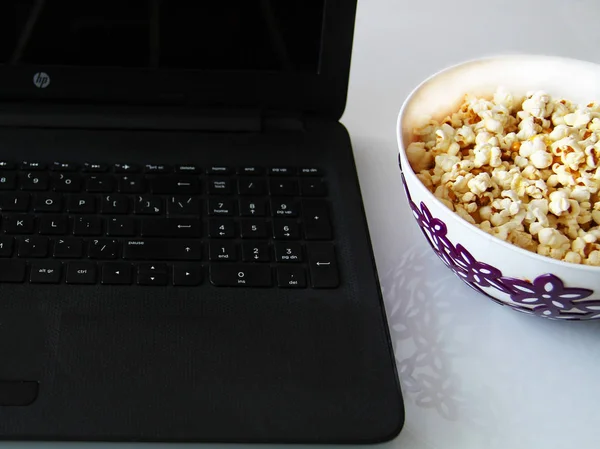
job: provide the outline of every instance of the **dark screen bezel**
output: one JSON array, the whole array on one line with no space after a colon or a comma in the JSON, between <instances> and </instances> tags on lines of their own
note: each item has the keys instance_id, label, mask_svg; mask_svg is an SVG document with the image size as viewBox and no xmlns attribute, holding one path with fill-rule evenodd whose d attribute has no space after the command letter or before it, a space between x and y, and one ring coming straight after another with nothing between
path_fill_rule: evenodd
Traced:
<instances>
[{"instance_id":1,"label":"dark screen bezel","mask_svg":"<svg viewBox=\"0 0 600 449\"><path fill-rule=\"evenodd\" d=\"M141 104L194 106L202 108L223 107L242 108L247 107L267 110L300 111L339 119L345 107L356 7L356 0L326 0L323 17L323 31L318 74L275 72L260 72L128 69L100 68L80 68L53 66L0 66L0 101L17 101L137 105ZM37 88L33 82L34 74L41 71L48 73L51 81L47 88Z\"/></svg>"}]
</instances>

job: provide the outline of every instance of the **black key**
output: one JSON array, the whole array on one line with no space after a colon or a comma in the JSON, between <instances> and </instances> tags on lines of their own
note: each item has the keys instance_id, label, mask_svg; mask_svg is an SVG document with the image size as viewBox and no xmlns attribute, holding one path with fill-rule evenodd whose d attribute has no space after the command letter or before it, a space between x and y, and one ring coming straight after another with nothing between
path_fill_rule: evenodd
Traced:
<instances>
[{"instance_id":1,"label":"black key","mask_svg":"<svg viewBox=\"0 0 600 449\"><path fill-rule=\"evenodd\" d=\"M102 196L101 211L102 214L127 214L129 210L129 200L126 196L122 195L114 194L109 195Z\"/></svg>"},{"instance_id":2,"label":"black key","mask_svg":"<svg viewBox=\"0 0 600 449\"><path fill-rule=\"evenodd\" d=\"M132 267L129 263L115 262L107 262L101 265L102 274L101 275L101 283L107 285L129 285L132 281Z\"/></svg>"},{"instance_id":3,"label":"black key","mask_svg":"<svg viewBox=\"0 0 600 449\"><path fill-rule=\"evenodd\" d=\"M113 217L108 219L107 224L107 230L106 235L111 237L124 236L136 236L136 227L137 220L133 218L129 217Z\"/></svg>"},{"instance_id":4,"label":"black key","mask_svg":"<svg viewBox=\"0 0 600 449\"><path fill-rule=\"evenodd\" d=\"M275 178L270 180L269 188L271 196L293 196L298 195L299 188L298 187L298 182L294 179Z\"/></svg>"},{"instance_id":5,"label":"black key","mask_svg":"<svg viewBox=\"0 0 600 449\"><path fill-rule=\"evenodd\" d=\"M228 241L211 241L209 247L209 260L212 261L231 261L229 262L237 261L237 246L234 242Z\"/></svg>"},{"instance_id":6,"label":"black key","mask_svg":"<svg viewBox=\"0 0 600 449\"><path fill-rule=\"evenodd\" d=\"M296 174L296 169L293 167L273 167L269 168L269 175L276 176L291 176Z\"/></svg>"},{"instance_id":7,"label":"black key","mask_svg":"<svg viewBox=\"0 0 600 449\"><path fill-rule=\"evenodd\" d=\"M315 167L303 167L299 169L299 174L303 176L323 176L324 172L320 169Z\"/></svg>"},{"instance_id":8,"label":"black key","mask_svg":"<svg viewBox=\"0 0 600 449\"><path fill-rule=\"evenodd\" d=\"M11 161L1 160L0 163L0 169L3 170L13 170L16 168L16 164L15 163Z\"/></svg>"},{"instance_id":9,"label":"black key","mask_svg":"<svg viewBox=\"0 0 600 449\"><path fill-rule=\"evenodd\" d=\"M233 173L233 171L230 167L226 166L211 166L206 169L206 174L211 175L229 175Z\"/></svg>"},{"instance_id":10,"label":"black key","mask_svg":"<svg viewBox=\"0 0 600 449\"><path fill-rule=\"evenodd\" d=\"M67 211L70 213L95 213L96 209L96 198L91 195L70 195L67 204Z\"/></svg>"},{"instance_id":11,"label":"black key","mask_svg":"<svg viewBox=\"0 0 600 449\"><path fill-rule=\"evenodd\" d=\"M230 195L233 191L233 183L230 179L216 178L212 178L214 179L209 179L208 184L208 193L214 195Z\"/></svg>"},{"instance_id":12,"label":"black key","mask_svg":"<svg viewBox=\"0 0 600 449\"><path fill-rule=\"evenodd\" d=\"M82 180L81 176L76 173L55 173L52 177L52 190L59 192L78 192L81 190Z\"/></svg>"},{"instance_id":13,"label":"black key","mask_svg":"<svg viewBox=\"0 0 600 449\"><path fill-rule=\"evenodd\" d=\"M115 187L115 180L111 175L101 174L95 175L88 175L85 184L85 191L92 193L108 193L113 191Z\"/></svg>"},{"instance_id":14,"label":"black key","mask_svg":"<svg viewBox=\"0 0 600 449\"><path fill-rule=\"evenodd\" d=\"M34 262L31 264L30 281L31 283L50 284L56 284L60 283L61 278L62 266L61 262L49 260L50 261L44 261Z\"/></svg>"},{"instance_id":15,"label":"black key","mask_svg":"<svg viewBox=\"0 0 600 449\"><path fill-rule=\"evenodd\" d=\"M114 259L117 257L118 247L118 243L116 240L108 239L100 238L102 239L96 239L89 241L88 250L88 257L91 259L102 259L106 260L110 259Z\"/></svg>"},{"instance_id":16,"label":"black key","mask_svg":"<svg viewBox=\"0 0 600 449\"><path fill-rule=\"evenodd\" d=\"M168 276L165 274L139 274L138 272L137 279L137 285L158 286L163 286L167 285L168 280Z\"/></svg>"},{"instance_id":17,"label":"black key","mask_svg":"<svg viewBox=\"0 0 600 449\"><path fill-rule=\"evenodd\" d=\"M293 219L274 219L273 222L273 237L278 240L296 240L300 239L300 227L298 223Z\"/></svg>"},{"instance_id":18,"label":"black key","mask_svg":"<svg viewBox=\"0 0 600 449\"><path fill-rule=\"evenodd\" d=\"M48 239L45 237L26 237L19 240L17 245L18 249L18 257L25 258L29 257L34 258L39 258L46 257L48 253Z\"/></svg>"},{"instance_id":19,"label":"black key","mask_svg":"<svg viewBox=\"0 0 600 449\"><path fill-rule=\"evenodd\" d=\"M20 169L23 170L37 171L41 171L46 169L46 164L42 162L36 161L23 161L20 165Z\"/></svg>"},{"instance_id":20,"label":"black key","mask_svg":"<svg viewBox=\"0 0 600 449\"><path fill-rule=\"evenodd\" d=\"M64 172L73 172L78 170L78 165L74 163L70 162L63 162L55 161L51 166L51 170L55 171Z\"/></svg>"},{"instance_id":21,"label":"black key","mask_svg":"<svg viewBox=\"0 0 600 449\"><path fill-rule=\"evenodd\" d=\"M264 175L265 171L263 167L249 166L244 166L246 167L242 167L238 168L237 172L239 175L252 176L259 176Z\"/></svg>"},{"instance_id":22,"label":"black key","mask_svg":"<svg viewBox=\"0 0 600 449\"><path fill-rule=\"evenodd\" d=\"M107 172L109 168L109 164L97 163L92 163L86 162L83 167L83 171L85 172L98 173L102 173Z\"/></svg>"},{"instance_id":23,"label":"black key","mask_svg":"<svg viewBox=\"0 0 600 449\"><path fill-rule=\"evenodd\" d=\"M245 219L240 222L241 237L244 239L262 239L267 237L267 224L264 220L260 219Z\"/></svg>"},{"instance_id":24,"label":"black key","mask_svg":"<svg viewBox=\"0 0 600 449\"><path fill-rule=\"evenodd\" d=\"M139 175L127 175L123 176L119 179L118 190L121 193L141 193L145 192L146 188L146 182L144 177Z\"/></svg>"},{"instance_id":25,"label":"black key","mask_svg":"<svg viewBox=\"0 0 600 449\"><path fill-rule=\"evenodd\" d=\"M306 179L301 179L300 184L300 189L301 195L305 196L309 196L318 197L327 195L327 187L324 181L320 179L316 178L308 178Z\"/></svg>"},{"instance_id":26,"label":"black key","mask_svg":"<svg viewBox=\"0 0 600 449\"><path fill-rule=\"evenodd\" d=\"M262 195L266 193L266 183L264 179L258 178L246 177L248 178L240 178L238 184L238 191L240 195Z\"/></svg>"},{"instance_id":27,"label":"black key","mask_svg":"<svg viewBox=\"0 0 600 449\"><path fill-rule=\"evenodd\" d=\"M137 240L124 240L123 259L140 260L201 260L202 256L202 244L200 240L196 239L141 239Z\"/></svg>"},{"instance_id":28,"label":"black key","mask_svg":"<svg viewBox=\"0 0 600 449\"><path fill-rule=\"evenodd\" d=\"M305 269L300 266L278 266L277 269L277 283L279 287L284 288L306 288L306 276Z\"/></svg>"},{"instance_id":29,"label":"black key","mask_svg":"<svg viewBox=\"0 0 600 449\"><path fill-rule=\"evenodd\" d=\"M271 269L268 265L254 264L235 264L211 264L209 269L210 275L210 281L214 286L237 287L268 287L272 286L272 278Z\"/></svg>"},{"instance_id":30,"label":"black key","mask_svg":"<svg viewBox=\"0 0 600 449\"><path fill-rule=\"evenodd\" d=\"M339 286L339 276L337 262L333 243L319 242L310 242L306 244L311 282L312 288L335 288Z\"/></svg>"},{"instance_id":31,"label":"black key","mask_svg":"<svg viewBox=\"0 0 600 449\"><path fill-rule=\"evenodd\" d=\"M209 238L235 238L235 224L233 220L229 219L209 219Z\"/></svg>"},{"instance_id":32,"label":"black key","mask_svg":"<svg viewBox=\"0 0 600 449\"><path fill-rule=\"evenodd\" d=\"M146 164L144 167L144 171L145 173L156 174L162 174L169 173L173 170L172 169L169 165L161 164Z\"/></svg>"},{"instance_id":33,"label":"black key","mask_svg":"<svg viewBox=\"0 0 600 449\"><path fill-rule=\"evenodd\" d=\"M73 231L73 235L80 236L96 236L102 234L102 220L100 217L92 216L79 216L74 219Z\"/></svg>"},{"instance_id":34,"label":"black key","mask_svg":"<svg viewBox=\"0 0 600 449\"><path fill-rule=\"evenodd\" d=\"M322 200L304 200L302 203L302 216L304 224L304 234L306 240L328 240L332 239L333 235L328 206L326 202Z\"/></svg>"},{"instance_id":35,"label":"black key","mask_svg":"<svg viewBox=\"0 0 600 449\"><path fill-rule=\"evenodd\" d=\"M25 280L26 270L26 266L25 261L15 260L9 259L0 260L0 283L20 283Z\"/></svg>"},{"instance_id":36,"label":"black key","mask_svg":"<svg viewBox=\"0 0 600 449\"><path fill-rule=\"evenodd\" d=\"M14 239L11 237L0 236L0 257L8 257L12 256L13 244Z\"/></svg>"},{"instance_id":37,"label":"black key","mask_svg":"<svg viewBox=\"0 0 600 449\"><path fill-rule=\"evenodd\" d=\"M242 243L242 258L244 262L270 262L271 258L269 246L267 242L254 242L246 241Z\"/></svg>"},{"instance_id":38,"label":"black key","mask_svg":"<svg viewBox=\"0 0 600 449\"><path fill-rule=\"evenodd\" d=\"M76 238L62 238L60 239L54 239L54 248L53 257L58 258L81 258L83 255L83 240Z\"/></svg>"},{"instance_id":39,"label":"black key","mask_svg":"<svg viewBox=\"0 0 600 449\"><path fill-rule=\"evenodd\" d=\"M138 173L142 170L140 166L135 164L122 163L118 163L114 165L114 169L115 173Z\"/></svg>"},{"instance_id":40,"label":"black key","mask_svg":"<svg viewBox=\"0 0 600 449\"><path fill-rule=\"evenodd\" d=\"M168 271L167 265L163 263L141 263L137 265L137 274L160 274L167 275Z\"/></svg>"},{"instance_id":41,"label":"black key","mask_svg":"<svg viewBox=\"0 0 600 449\"><path fill-rule=\"evenodd\" d=\"M142 237L201 237L202 233L201 221L199 219L185 218L148 218L141 221L141 233Z\"/></svg>"},{"instance_id":42,"label":"black key","mask_svg":"<svg viewBox=\"0 0 600 449\"><path fill-rule=\"evenodd\" d=\"M149 178L150 189L153 194L178 194L182 195L189 194L196 194L200 193L200 183L196 177L184 175L167 175L163 176L160 176Z\"/></svg>"},{"instance_id":43,"label":"black key","mask_svg":"<svg viewBox=\"0 0 600 449\"><path fill-rule=\"evenodd\" d=\"M199 201L198 197L182 195L184 196L173 196L168 200L167 207L167 215L200 215Z\"/></svg>"},{"instance_id":44,"label":"black key","mask_svg":"<svg viewBox=\"0 0 600 449\"><path fill-rule=\"evenodd\" d=\"M67 267L66 282L69 284L95 284L97 275L97 267L95 262L69 262Z\"/></svg>"},{"instance_id":45,"label":"black key","mask_svg":"<svg viewBox=\"0 0 600 449\"><path fill-rule=\"evenodd\" d=\"M4 232L8 234L31 234L34 232L35 222L34 216L30 215L9 215L4 217Z\"/></svg>"},{"instance_id":46,"label":"black key","mask_svg":"<svg viewBox=\"0 0 600 449\"><path fill-rule=\"evenodd\" d=\"M49 174L42 172L29 171L20 175L20 184L21 190L38 191L48 190L49 178Z\"/></svg>"},{"instance_id":47,"label":"black key","mask_svg":"<svg viewBox=\"0 0 600 449\"><path fill-rule=\"evenodd\" d=\"M203 276L203 272L201 264L191 263L175 263L173 266L173 286L196 286L202 283Z\"/></svg>"},{"instance_id":48,"label":"black key","mask_svg":"<svg viewBox=\"0 0 600 449\"><path fill-rule=\"evenodd\" d=\"M234 205L233 201L228 199L212 198L208 200L208 215L215 216L232 216L235 214Z\"/></svg>"},{"instance_id":49,"label":"black key","mask_svg":"<svg viewBox=\"0 0 600 449\"><path fill-rule=\"evenodd\" d=\"M51 216L44 216L40 218L39 229L39 234L44 235L63 235L67 234L68 230L68 217L63 215L53 215Z\"/></svg>"},{"instance_id":50,"label":"black key","mask_svg":"<svg viewBox=\"0 0 600 449\"><path fill-rule=\"evenodd\" d=\"M0 236L0 257L11 257L12 255L13 250L14 238L12 237L4 236Z\"/></svg>"},{"instance_id":51,"label":"black key","mask_svg":"<svg viewBox=\"0 0 600 449\"><path fill-rule=\"evenodd\" d=\"M162 198L155 196L144 195L140 195L136 197L134 209L134 213L142 215L160 215L164 213Z\"/></svg>"},{"instance_id":52,"label":"black key","mask_svg":"<svg viewBox=\"0 0 600 449\"><path fill-rule=\"evenodd\" d=\"M33 208L35 212L43 212L54 213L62 211L62 195L55 193L49 192L51 193L39 194L34 195Z\"/></svg>"},{"instance_id":53,"label":"black key","mask_svg":"<svg viewBox=\"0 0 600 449\"><path fill-rule=\"evenodd\" d=\"M0 174L0 190L14 190L16 187L16 173L4 172Z\"/></svg>"},{"instance_id":54,"label":"black key","mask_svg":"<svg viewBox=\"0 0 600 449\"><path fill-rule=\"evenodd\" d=\"M276 242L275 245L275 258L277 262L300 262L303 260L302 253L302 247L300 243L292 242Z\"/></svg>"},{"instance_id":55,"label":"black key","mask_svg":"<svg viewBox=\"0 0 600 449\"><path fill-rule=\"evenodd\" d=\"M297 202L293 200L289 200L271 199L271 207L272 215L276 217L297 217L299 212Z\"/></svg>"},{"instance_id":56,"label":"black key","mask_svg":"<svg viewBox=\"0 0 600 449\"><path fill-rule=\"evenodd\" d=\"M240 214L241 216L254 217L262 217L266 215L266 205L265 201L261 199L256 199L242 198L239 200Z\"/></svg>"},{"instance_id":57,"label":"black key","mask_svg":"<svg viewBox=\"0 0 600 449\"><path fill-rule=\"evenodd\" d=\"M12 212L10 211L19 212L24 212L28 210L29 205L29 201L30 195L24 192L16 192L12 193L6 193L0 195L0 209L4 212Z\"/></svg>"},{"instance_id":58,"label":"black key","mask_svg":"<svg viewBox=\"0 0 600 449\"><path fill-rule=\"evenodd\" d=\"M192 164L181 164L175 166L175 172L177 173L181 173L196 174L201 173L201 169L199 166Z\"/></svg>"}]
</instances>

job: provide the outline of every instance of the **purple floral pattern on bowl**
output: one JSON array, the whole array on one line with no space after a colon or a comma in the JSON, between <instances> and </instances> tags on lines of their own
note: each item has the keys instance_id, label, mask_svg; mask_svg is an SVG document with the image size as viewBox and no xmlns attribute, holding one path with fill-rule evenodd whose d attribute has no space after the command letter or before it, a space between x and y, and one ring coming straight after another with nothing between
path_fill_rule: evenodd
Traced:
<instances>
[{"instance_id":1,"label":"purple floral pattern on bowl","mask_svg":"<svg viewBox=\"0 0 600 449\"><path fill-rule=\"evenodd\" d=\"M507 277L497 268L475 259L473 255L459 243L455 245L447 238L447 226L442 220L433 217L427 206L422 201L418 207L413 201L402 173L402 179L411 210L429 244L441 260L464 282L477 291L487 296L499 304L508 306L519 311L553 319L578 320L600 319L600 299L590 299L593 290L565 286L562 280L555 275L548 273L540 275L531 281ZM502 301L488 294L483 288L492 288L506 295L511 302Z\"/></svg>"}]
</instances>

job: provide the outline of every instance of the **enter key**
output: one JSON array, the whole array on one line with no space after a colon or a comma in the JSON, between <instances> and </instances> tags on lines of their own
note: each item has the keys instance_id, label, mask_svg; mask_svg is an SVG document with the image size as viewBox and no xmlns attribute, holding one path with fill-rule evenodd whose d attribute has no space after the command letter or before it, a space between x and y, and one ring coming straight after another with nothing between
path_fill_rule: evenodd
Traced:
<instances>
[{"instance_id":1,"label":"enter key","mask_svg":"<svg viewBox=\"0 0 600 449\"><path fill-rule=\"evenodd\" d=\"M306 244L311 282L312 288L335 288L339 286L339 274L334 245L332 243L320 242L311 242Z\"/></svg>"}]
</instances>

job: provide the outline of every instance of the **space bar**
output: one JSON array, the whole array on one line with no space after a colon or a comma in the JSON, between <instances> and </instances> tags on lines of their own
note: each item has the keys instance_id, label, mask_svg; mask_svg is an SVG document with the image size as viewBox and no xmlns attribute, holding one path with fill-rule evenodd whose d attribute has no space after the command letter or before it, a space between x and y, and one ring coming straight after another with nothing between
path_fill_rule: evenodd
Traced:
<instances>
[{"instance_id":1,"label":"space bar","mask_svg":"<svg viewBox=\"0 0 600 449\"><path fill-rule=\"evenodd\" d=\"M202 248L201 241L194 239L141 239L133 240L124 241L123 254L123 258L131 260L201 260L202 256Z\"/></svg>"}]
</instances>

